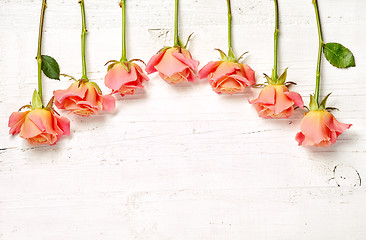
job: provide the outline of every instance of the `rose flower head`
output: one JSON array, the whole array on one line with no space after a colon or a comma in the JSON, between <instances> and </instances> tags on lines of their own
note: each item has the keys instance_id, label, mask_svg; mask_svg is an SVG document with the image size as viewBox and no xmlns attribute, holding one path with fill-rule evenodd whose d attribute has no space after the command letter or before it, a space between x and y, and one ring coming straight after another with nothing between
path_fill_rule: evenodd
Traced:
<instances>
[{"instance_id":1,"label":"rose flower head","mask_svg":"<svg viewBox=\"0 0 366 240\"><path fill-rule=\"evenodd\" d=\"M199 78L203 79L207 78L213 90L217 93L234 94L243 92L245 88L254 84L255 84L255 73L248 64L238 63L244 54L238 59L236 59L231 48L229 51L228 57L222 50L216 49L220 52L221 56L221 61L212 61L205 65L199 72Z\"/></svg>"},{"instance_id":2,"label":"rose flower head","mask_svg":"<svg viewBox=\"0 0 366 240\"><path fill-rule=\"evenodd\" d=\"M62 90L57 90L53 92L55 99L55 105L60 109L64 109L70 112L80 116L87 117L94 115L103 110L110 112L114 111L115 105L115 100L113 96L109 95L103 95L99 87L96 83L83 79L77 81L73 78L76 81L70 85L68 89Z\"/></svg>"},{"instance_id":3,"label":"rose flower head","mask_svg":"<svg viewBox=\"0 0 366 240\"><path fill-rule=\"evenodd\" d=\"M53 97L50 101L47 106L48 107L43 107L39 96L36 90L33 95L32 105L26 105L21 108L18 112L13 112L9 118L8 126L10 127L9 134L16 135L14 134L19 134L19 136L27 140L29 144L34 145L53 145L57 143L63 135L70 135L70 122L67 118L59 116L54 110L52 106L53 102ZM30 110L23 112L19 111L24 108L29 108Z\"/></svg>"},{"instance_id":4,"label":"rose flower head","mask_svg":"<svg viewBox=\"0 0 366 240\"><path fill-rule=\"evenodd\" d=\"M157 71L159 72L160 77L169 83L192 82L197 79L196 75L197 69L199 62L193 59L190 52L184 47L178 46L173 47L166 47L161 50L150 59L146 67L146 72L149 74L153 73Z\"/></svg>"},{"instance_id":5,"label":"rose flower head","mask_svg":"<svg viewBox=\"0 0 366 240\"><path fill-rule=\"evenodd\" d=\"M143 60L134 59L132 60L119 62L115 60L109 61L108 63L112 62L108 67L108 71L105 77L105 85L112 90L112 93L118 93L122 96L127 95L133 95L136 89L140 89L144 87L143 84L144 81L149 81L148 76L144 72L139 65L132 61L141 61Z\"/></svg>"},{"instance_id":6,"label":"rose flower head","mask_svg":"<svg viewBox=\"0 0 366 240\"><path fill-rule=\"evenodd\" d=\"M338 122L334 116L328 110L333 108L327 108L325 107L327 99L330 95L329 93L319 105L313 96L311 94L310 107L310 111L306 113L301 122L300 129L296 136L296 140L300 146L329 147L337 141L339 135L352 126L352 124L346 124Z\"/></svg>"},{"instance_id":7,"label":"rose flower head","mask_svg":"<svg viewBox=\"0 0 366 240\"><path fill-rule=\"evenodd\" d=\"M303 101L301 95L295 92L291 92L288 90L288 86L295 83L291 82L285 83L287 76L287 68L282 75L276 80L274 80L266 75L265 75L269 84L263 88L260 93L258 97L254 99L249 101L249 103L253 104L255 108L258 113L259 117L266 118L289 118L293 113L295 107L297 106L303 109Z\"/></svg>"}]
</instances>

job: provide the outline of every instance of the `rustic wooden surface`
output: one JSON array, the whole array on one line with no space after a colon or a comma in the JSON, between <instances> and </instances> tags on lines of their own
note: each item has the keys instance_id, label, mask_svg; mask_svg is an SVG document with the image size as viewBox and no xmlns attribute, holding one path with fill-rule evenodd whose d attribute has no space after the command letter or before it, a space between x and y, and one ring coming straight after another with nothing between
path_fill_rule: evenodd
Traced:
<instances>
[{"instance_id":1,"label":"rustic wooden surface","mask_svg":"<svg viewBox=\"0 0 366 240\"><path fill-rule=\"evenodd\" d=\"M332 147L324 149L298 147L295 138L303 112L299 111L289 120L263 120L258 118L254 108L246 101L258 93L260 89L251 89L240 95L228 96L214 94L204 80L191 84L169 85L154 74L144 90L131 97L118 98L116 113L84 118L67 115L71 119L72 135L64 138L55 146L31 147L22 138L8 136L7 120L12 111L29 102L36 83L37 64L35 60L41 0L0 0L0 120L0 240L62 240L67 239L110 240L131 239L152 240L235 239L322 240L326 239L353 240L366 240L366 189L362 181L366 178L366 92L366 52L364 47L366 35L366 2L358 0L319 0L325 42L338 41L353 50L358 68L339 70L324 61L322 68L322 95L333 91L328 104L341 110L333 113L340 121L353 124ZM299 83L292 89L301 93L307 104L314 85L317 50L317 34L314 11L310 0L280 0L281 24L280 47L280 69L289 67L288 80ZM273 32L273 2L269 0L232 0L235 53L250 51L244 61L257 71L257 83L264 82L262 73L270 73L272 66ZM214 48L226 49L226 2L217 0L181 0L180 30L184 40L194 31L189 48L202 65L219 57ZM161 47L172 44L173 1L130 0L128 4L128 54L130 58L140 58L146 61ZM110 1L86 0L87 22L87 55L89 76L107 92L103 84L107 60L120 59L120 11L117 0ZM80 45L80 9L76 1L50 0L47 7L43 52L58 59L62 73L81 77ZM47 100L55 89L65 88L71 83L66 79L59 81L44 79L44 89Z\"/></svg>"}]
</instances>

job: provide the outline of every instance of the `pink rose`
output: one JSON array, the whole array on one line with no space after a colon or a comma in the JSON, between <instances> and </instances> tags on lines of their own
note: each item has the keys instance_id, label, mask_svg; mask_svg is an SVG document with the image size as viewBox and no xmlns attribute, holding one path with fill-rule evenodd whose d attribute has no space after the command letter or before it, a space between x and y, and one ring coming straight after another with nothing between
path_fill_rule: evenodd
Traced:
<instances>
[{"instance_id":1,"label":"pink rose","mask_svg":"<svg viewBox=\"0 0 366 240\"><path fill-rule=\"evenodd\" d=\"M64 109L81 116L86 117L96 114L100 111L103 110L110 112L114 110L115 106L115 100L113 96L109 95L102 95L100 89L96 84L91 82L86 82L82 80L78 82L72 83L68 89L64 90L57 90L53 92L55 99L55 105L60 109Z\"/></svg>"},{"instance_id":2,"label":"pink rose","mask_svg":"<svg viewBox=\"0 0 366 240\"><path fill-rule=\"evenodd\" d=\"M303 108L303 102L302 98L299 93L293 92L289 92L288 88L284 85L276 85L270 84L264 87L257 98L248 102L254 105L258 113L259 117L266 118L289 118L293 114L294 106L296 105L301 108Z\"/></svg>"},{"instance_id":3,"label":"pink rose","mask_svg":"<svg viewBox=\"0 0 366 240\"><path fill-rule=\"evenodd\" d=\"M335 143L339 135L352 126L352 124L346 124L338 122L333 115L329 112L325 110L314 110L307 113L304 117L301 122L300 132L298 132L296 136L296 140L299 145L305 146L328 147Z\"/></svg>"},{"instance_id":4,"label":"pink rose","mask_svg":"<svg viewBox=\"0 0 366 240\"><path fill-rule=\"evenodd\" d=\"M135 89L143 88L142 81L149 81L149 79L143 71L140 66L134 63L130 63L130 71L128 72L124 66L119 62L112 65L112 66L108 71L105 77L105 84L108 88L112 89L113 93L118 93L122 95L122 96L127 95L132 95L135 93Z\"/></svg>"},{"instance_id":5,"label":"pink rose","mask_svg":"<svg viewBox=\"0 0 366 240\"><path fill-rule=\"evenodd\" d=\"M231 94L243 92L245 87L255 84L255 73L248 65L240 63L228 61L211 61L202 68L199 72L199 79L208 78L210 84L213 90L218 93L224 93Z\"/></svg>"},{"instance_id":6,"label":"pink rose","mask_svg":"<svg viewBox=\"0 0 366 240\"><path fill-rule=\"evenodd\" d=\"M53 145L64 135L70 135L70 122L67 118L58 116L53 110L41 109L34 109L34 110L23 112L13 112L9 118L9 122L8 125L10 128L9 134L15 135L19 133L21 137L27 140L30 144L35 145Z\"/></svg>"},{"instance_id":7,"label":"pink rose","mask_svg":"<svg viewBox=\"0 0 366 240\"><path fill-rule=\"evenodd\" d=\"M197 69L199 62L193 59L190 53L187 49L180 47L172 47L160 51L160 52L152 57L149 61L146 67L146 73L150 74L158 71L161 78L170 83L187 82L192 82L196 79L196 75Z\"/></svg>"}]
</instances>

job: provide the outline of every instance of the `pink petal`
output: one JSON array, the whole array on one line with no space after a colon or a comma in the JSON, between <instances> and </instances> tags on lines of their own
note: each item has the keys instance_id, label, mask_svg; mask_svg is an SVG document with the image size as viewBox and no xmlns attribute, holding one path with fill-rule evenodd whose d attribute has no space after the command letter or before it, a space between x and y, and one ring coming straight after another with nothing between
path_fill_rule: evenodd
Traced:
<instances>
[{"instance_id":1,"label":"pink petal","mask_svg":"<svg viewBox=\"0 0 366 240\"><path fill-rule=\"evenodd\" d=\"M274 104L275 102L275 88L272 84L268 85L264 88L261 91L257 99L254 99L249 102L252 104L262 103L265 104Z\"/></svg>"},{"instance_id":2,"label":"pink petal","mask_svg":"<svg viewBox=\"0 0 366 240\"><path fill-rule=\"evenodd\" d=\"M282 92L295 103L298 107L303 108L304 106L303 100L300 94L295 92L284 92L286 91Z\"/></svg>"},{"instance_id":3,"label":"pink petal","mask_svg":"<svg viewBox=\"0 0 366 240\"><path fill-rule=\"evenodd\" d=\"M303 143L305 139L305 135L301 132L299 132L297 133L295 138L298 143L298 144L300 147Z\"/></svg>"},{"instance_id":4,"label":"pink petal","mask_svg":"<svg viewBox=\"0 0 366 240\"><path fill-rule=\"evenodd\" d=\"M42 132L52 134L52 135L56 134L53 128L52 120L52 116L50 111L43 109L35 109L28 114L28 118L33 121Z\"/></svg>"},{"instance_id":5,"label":"pink petal","mask_svg":"<svg viewBox=\"0 0 366 240\"><path fill-rule=\"evenodd\" d=\"M325 116L325 123L330 130L330 131L334 131L340 134L344 132L344 131L348 129L353 125L351 124L346 124L338 122L334 116L331 113L327 112L327 114Z\"/></svg>"},{"instance_id":6,"label":"pink petal","mask_svg":"<svg viewBox=\"0 0 366 240\"><path fill-rule=\"evenodd\" d=\"M23 125L22 126L19 136L26 139L34 137L38 135L43 132L38 128L38 127L32 120L27 117L26 117Z\"/></svg>"},{"instance_id":7,"label":"pink petal","mask_svg":"<svg viewBox=\"0 0 366 240\"><path fill-rule=\"evenodd\" d=\"M325 112L323 111L310 111L310 112L306 114L302 120L300 129L302 133L306 136L305 140L307 143L307 145L311 145L318 144L323 141L329 141L330 139L330 132L328 128L325 124L324 119Z\"/></svg>"},{"instance_id":8,"label":"pink petal","mask_svg":"<svg viewBox=\"0 0 366 240\"><path fill-rule=\"evenodd\" d=\"M251 67L250 66L246 64L242 64L244 71L245 78L249 80L248 81L252 84L247 84L248 86L252 85L256 83L255 76L255 71L251 69Z\"/></svg>"},{"instance_id":9,"label":"pink petal","mask_svg":"<svg viewBox=\"0 0 366 240\"><path fill-rule=\"evenodd\" d=\"M202 79L207 78L208 74L209 74L214 71L217 67L217 66L221 64L222 61L212 61L208 63L199 71L198 75L200 79Z\"/></svg>"},{"instance_id":10,"label":"pink petal","mask_svg":"<svg viewBox=\"0 0 366 240\"><path fill-rule=\"evenodd\" d=\"M168 77L170 77L175 74L180 73L184 70L190 67L188 66L176 58L172 55L173 51L179 51L174 48L171 48L167 50L161 60L156 66L155 64L155 69L156 69L161 73Z\"/></svg>"},{"instance_id":11,"label":"pink petal","mask_svg":"<svg viewBox=\"0 0 366 240\"><path fill-rule=\"evenodd\" d=\"M199 62L189 58L186 58L183 54L183 53L176 52L172 52L172 56L173 56L180 61L191 68L192 70L196 70L196 69L199 64Z\"/></svg>"},{"instance_id":12,"label":"pink petal","mask_svg":"<svg viewBox=\"0 0 366 240\"><path fill-rule=\"evenodd\" d=\"M285 95L283 89L284 91L284 88L288 89L285 86L281 85L277 85L275 86L276 92L275 109L275 113L276 115L289 108L293 106L294 102Z\"/></svg>"},{"instance_id":13,"label":"pink petal","mask_svg":"<svg viewBox=\"0 0 366 240\"><path fill-rule=\"evenodd\" d=\"M254 83L251 82L246 78L245 77L238 74L232 74L234 75L230 75L230 77L235 79L246 84L245 85L244 87L246 86L250 86Z\"/></svg>"},{"instance_id":14,"label":"pink petal","mask_svg":"<svg viewBox=\"0 0 366 240\"><path fill-rule=\"evenodd\" d=\"M54 118L58 119L57 120L57 124L63 132L63 134L69 136L70 134L70 120L64 117L58 116L55 114L53 114Z\"/></svg>"},{"instance_id":15,"label":"pink petal","mask_svg":"<svg viewBox=\"0 0 366 240\"><path fill-rule=\"evenodd\" d=\"M146 74L150 74L155 72L158 70L155 67L160 60L163 56L166 51L167 50L164 50L152 56L148 63L147 64L145 70L148 73Z\"/></svg>"},{"instance_id":16,"label":"pink petal","mask_svg":"<svg viewBox=\"0 0 366 240\"><path fill-rule=\"evenodd\" d=\"M103 106L103 110L110 112L112 112L115 108L115 98L113 96L109 95L105 95L101 96L103 100L102 102Z\"/></svg>"},{"instance_id":17,"label":"pink petal","mask_svg":"<svg viewBox=\"0 0 366 240\"><path fill-rule=\"evenodd\" d=\"M81 84L79 88L79 83L77 82L73 83L67 89L63 90L57 90L53 92L53 94L55 97L55 101L56 101L61 104L64 100L64 99L72 96L76 96L80 98L84 98L87 88L85 85Z\"/></svg>"},{"instance_id":18,"label":"pink petal","mask_svg":"<svg viewBox=\"0 0 366 240\"><path fill-rule=\"evenodd\" d=\"M14 112L10 115L8 125L9 128L10 126L9 134L13 134L12 135L18 134L21 130L21 128L25 120L25 118L30 111L25 111L27 112Z\"/></svg>"},{"instance_id":19,"label":"pink petal","mask_svg":"<svg viewBox=\"0 0 366 240\"><path fill-rule=\"evenodd\" d=\"M240 70L238 63L230 62L223 61L216 69L213 73L212 71L212 76L210 76L211 79L216 82L217 81L223 77L226 76L233 74L238 70Z\"/></svg>"},{"instance_id":20,"label":"pink petal","mask_svg":"<svg viewBox=\"0 0 366 240\"><path fill-rule=\"evenodd\" d=\"M130 64L135 67L137 71L138 75L140 75L140 76L143 80L147 81L151 80L149 78L144 72L140 66L134 63Z\"/></svg>"}]
</instances>

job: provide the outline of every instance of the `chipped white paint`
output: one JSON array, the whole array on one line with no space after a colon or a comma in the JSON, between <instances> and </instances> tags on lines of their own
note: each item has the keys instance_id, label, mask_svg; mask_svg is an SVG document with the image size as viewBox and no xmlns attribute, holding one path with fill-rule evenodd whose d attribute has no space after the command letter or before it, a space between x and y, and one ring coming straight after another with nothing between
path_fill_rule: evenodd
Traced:
<instances>
[{"instance_id":1,"label":"chipped white paint","mask_svg":"<svg viewBox=\"0 0 366 240\"><path fill-rule=\"evenodd\" d=\"M339 70L324 62L322 94L333 92L328 104L340 108L335 114L340 121L353 124L352 128L344 133L333 147L326 149L306 149L298 147L294 139L302 114L299 110L292 119L271 121L258 119L256 113L246 100L258 94L258 89L248 90L244 95L224 96L213 93L204 81L173 86L165 83L155 75L143 91L132 97L119 99L116 112L111 115L102 115L87 119L68 115L72 122L72 137L63 139L54 147L31 147L23 139L8 136L7 120L10 113L28 102L36 85L36 64L35 60L40 1L26 0L0 0L0 120L0 240L129 239L153 240L230 239L304 239L366 240L366 189L357 176L366 179L366 117L365 100L366 52L364 47L366 35L366 2L358 0L323 0L319 2L326 41L339 41L355 52L358 68ZM289 67L289 80L299 83L292 89L303 94L306 104L313 89L317 51L317 37L313 8L310 0L281 0L280 68ZM257 71L257 82L263 83L262 72L270 73L272 66L273 2L269 0L233 1L234 45L237 53L251 51L245 60ZM128 49L130 58L140 58L145 61L161 47L172 43L173 1L164 0L158 1L128 1ZM214 48L226 49L226 24L225 1L199 0L186 0L181 3L181 29L183 40L193 31L195 33L189 48L202 65L218 56ZM112 1L86 0L88 34L87 45L88 70L91 78L102 85L106 70L105 61L120 58L120 11L117 0ZM80 78L80 11L77 1L52 0L47 6L43 53L54 56L59 62L63 72ZM53 89L64 88L70 83L64 78L61 82L45 80L45 94L48 99Z\"/></svg>"}]
</instances>

